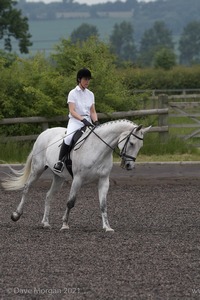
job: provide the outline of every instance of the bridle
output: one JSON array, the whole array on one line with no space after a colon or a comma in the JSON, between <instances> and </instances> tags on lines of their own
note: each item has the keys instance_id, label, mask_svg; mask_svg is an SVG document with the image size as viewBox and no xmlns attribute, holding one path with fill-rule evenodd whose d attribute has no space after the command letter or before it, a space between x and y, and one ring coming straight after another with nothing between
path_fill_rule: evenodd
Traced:
<instances>
[{"instance_id":1,"label":"bridle","mask_svg":"<svg viewBox=\"0 0 200 300\"><path fill-rule=\"evenodd\" d=\"M140 137L133 133L133 132L135 128L127 135L129 136L127 136L118 143L118 144L125 140L126 139L125 143L119 155L120 155L120 156L124 161L127 157L129 160L130 161L134 161L134 163L136 159L137 158L126 154L127 146L130 139L131 135L135 137L140 140L142 140L144 139Z\"/></svg>"}]
</instances>

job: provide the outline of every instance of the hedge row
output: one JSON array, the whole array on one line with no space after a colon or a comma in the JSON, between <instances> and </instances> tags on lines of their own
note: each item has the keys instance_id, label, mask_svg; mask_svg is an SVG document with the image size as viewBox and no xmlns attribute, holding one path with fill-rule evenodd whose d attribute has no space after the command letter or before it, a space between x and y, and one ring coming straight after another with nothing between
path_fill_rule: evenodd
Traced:
<instances>
[{"instance_id":1,"label":"hedge row","mask_svg":"<svg viewBox=\"0 0 200 300\"><path fill-rule=\"evenodd\" d=\"M200 89L200 66L188 67L183 67L179 66L167 71L160 69L140 69L128 68L120 72L123 74L123 82L129 90L139 89L143 90L148 89L152 90L157 89Z\"/></svg>"}]
</instances>

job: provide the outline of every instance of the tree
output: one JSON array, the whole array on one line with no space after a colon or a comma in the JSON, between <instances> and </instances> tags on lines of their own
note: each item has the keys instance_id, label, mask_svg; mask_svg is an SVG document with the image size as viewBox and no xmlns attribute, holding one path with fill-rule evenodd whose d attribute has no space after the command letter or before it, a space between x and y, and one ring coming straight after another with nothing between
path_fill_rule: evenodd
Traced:
<instances>
[{"instance_id":1,"label":"tree","mask_svg":"<svg viewBox=\"0 0 200 300\"><path fill-rule=\"evenodd\" d=\"M88 38L93 37L97 37L99 36L98 31L96 26L85 23L83 23L76 29L72 32L70 38L71 38L71 42L75 44L77 42L82 42L87 40Z\"/></svg>"},{"instance_id":2,"label":"tree","mask_svg":"<svg viewBox=\"0 0 200 300\"><path fill-rule=\"evenodd\" d=\"M157 68L161 68L165 70L169 70L176 65L176 57L175 52L170 49L164 48L155 53L154 60L154 67Z\"/></svg>"},{"instance_id":3,"label":"tree","mask_svg":"<svg viewBox=\"0 0 200 300\"><path fill-rule=\"evenodd\" d=\"M0 82L0 118L31 116L53 116L63 114L63 107L65 107L66 101L65 97L66 93L67 76L64 76L56 70L53 64L44 55L40 53L30 58L19 58L14 60L14 58L5 56L0 58L1 79ZM6 129L7 133L12 134L12 131L16 133L19 129L28 130L33 127L27 124L17 125L16 124ZM10 52L8 56L11 56ZM1 127L0 129L0 135L1 133Z\"/></svg>"},{"instance_id":4,"label":"tree","mask_svg":"<svg viewBox=\"0 0 200 300\"><path fill-rule=\"evenodd\" d=\"M179 44L180 58L180 63L183 64L189 65L193 63L200 63L200 22L195 21L188 23L188 24L184 29L182 34L180 38Z\"/></svg>"},{"instance_id":5,"label":"tree","mask_svg":"<svg viewBox=\"0 0 200 300\"><path fill-rule=\"evenodd\" d=\"M152 66L155 54L160 50L164 48L173 50L174 46L172 39L172 35L171 31L167 28L164 22L160 21L156 21L153 27L148 30L145 31L143 36L141 40L140 53L139 61L141 65L146 66Z\"/></svg>"},{"instance_id":6,"label":"tree","mask_svg":"<svg viewBox=\"0 0 200 300\"><path fill-rule=\"evenodd\" d=\"M134 44L134 40L133 36L134 32L133 28L130 22L123 21L123 22L119 24L115 24L113 31L110 37L111 51L115 54L123 61L129 61L134 62L136 58L136 48Z\"/></svg>"},{"instance_id":7,"label":"tree","mask_svg":"<svg viewBox=\"0 0 200 300\"><path fill-rule=\"evenodd\" d=\"M31 36L29 32L28 20L26 17L22 17L21 11L14 8L13 8L16 4L18 2L11 0L1 0L0 5L0 39L4 39L4 49L7 51L11 52L12 50L12 38L13 38L19 41L19 49L21 53L28 53L28 47L32 45L30 41Z\"/></svg>"},{"instance_id":8,"label":"tree","mask_svg":"<svg viewBox=\"0 0 200 300\"><path fill-rule=\"evenodd\" d=\"M121 110L132 109L136 109L135 97L126 87L123 83L121 78L116 71L115 58L110 52L109 45L105 44L95 37L91 37L86 41L82 42L80 47L79 43L73 44L68 40L63 39L56 47L56 53L52 54L52 58L55 63L59 74L63 74L68 82L66 85L68 91L74 87L77 70L83 67L86 67L91 70L92 78L90 86L95 95L95 101L97 112L109 112Z\"/></svg>"}]
</instances>

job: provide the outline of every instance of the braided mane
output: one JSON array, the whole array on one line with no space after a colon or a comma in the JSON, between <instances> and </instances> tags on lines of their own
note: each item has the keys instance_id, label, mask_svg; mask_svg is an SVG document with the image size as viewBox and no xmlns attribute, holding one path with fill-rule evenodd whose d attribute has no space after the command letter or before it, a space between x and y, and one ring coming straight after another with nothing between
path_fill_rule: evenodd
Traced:
<instances>
[{"instance_id":1,"label":"braided mane","mask_svg":"<svg viewBox=\"0 0 200 300\"><path fill-rule=\"evenodd\" d=\"M129 120L125 119L119 119L117 120L113 120L102 124L99 126L107 126L111 124L122 123L129 123L129 124L137 126L138 125L133 122Z\"/></svg>"}]
</instances>

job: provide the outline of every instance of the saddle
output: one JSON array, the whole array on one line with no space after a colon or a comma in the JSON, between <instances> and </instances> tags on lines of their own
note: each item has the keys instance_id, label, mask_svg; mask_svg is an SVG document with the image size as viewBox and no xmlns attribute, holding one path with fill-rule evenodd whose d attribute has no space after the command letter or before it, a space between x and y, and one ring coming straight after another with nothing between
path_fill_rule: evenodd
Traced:
<instances>
[{"instance_id":1,"label":"saddle","mask_svg":"<svg viewBox=\"0 0 200 300\"><path fill-rule=\"evenodd\" d=\"M83 127L75 132L72 138L70 145L70 151L73 149L76 143L86 130L87 126L83 126Z\"/></svg>"},{"instance_id":2,"label":"saddle","mask_svg":"<svg viewBox=\"0 0 200 300\"><path fill-rule=\"evenodd\" d=\"M70 155L71 151L74 147L76 143L86 130L86 128L88 127L84 126L83 127L75 132L73 136L70 144L70 148L68 153L67 153L65 157L64 162L68 171L72 177L73 179L72 165L72 161Z\"/></svg>"}]
</instances>

